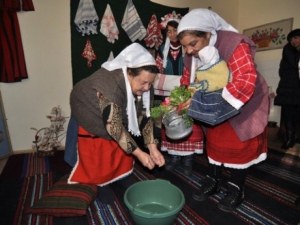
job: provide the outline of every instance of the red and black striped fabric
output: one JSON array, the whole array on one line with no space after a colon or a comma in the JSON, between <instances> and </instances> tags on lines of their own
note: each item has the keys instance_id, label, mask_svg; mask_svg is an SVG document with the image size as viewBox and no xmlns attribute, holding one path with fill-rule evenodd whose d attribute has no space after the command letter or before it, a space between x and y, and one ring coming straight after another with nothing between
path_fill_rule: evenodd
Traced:
<instances>
[{"instance_id":1,"label":"red and black striped fabric","mask_svg":"<svg viewBox=\"0 0 300 225\"><path fill-rule=\"evenodd\" d=\"M63 152L57 152L55 156L40 158L35 154L22 154L11 156L6 165L3 172L0 176L0 218L1 224L14 225L127 225L135 225L123 201L124 192L129 186L138 181L157 178L166 179L180 188L185 195L186 203L175 222L175 225L209 225L230 224L241 225L245 224L252 225L297 225L300 221L300 208L294 203L300 194L300 157L276 151L269 149L267 160L250 168L246 181L245 194L245 200L237 209L230 213L226 213L218 209L217 204L224 194L224 187L220 193L213 195L203 202L195 202L192 198L192 193L200 187L200 182L208 170L208 164L206 155L195 155L192 176L184 176L183 167L179 165L174 171L167 171L162 168L157 168L152 171L147 170L138 163L135 164L134 172L125 179L111 184L112 202L104 205L97 197L90 205L85 216L55 217L43 215L26 214L23 209L39 197L32 192L37 189L41 192L47 190L58 180L72 170L63 160ZM229 175L225 169L224 176Z\"/></svg>"}]
</instances>

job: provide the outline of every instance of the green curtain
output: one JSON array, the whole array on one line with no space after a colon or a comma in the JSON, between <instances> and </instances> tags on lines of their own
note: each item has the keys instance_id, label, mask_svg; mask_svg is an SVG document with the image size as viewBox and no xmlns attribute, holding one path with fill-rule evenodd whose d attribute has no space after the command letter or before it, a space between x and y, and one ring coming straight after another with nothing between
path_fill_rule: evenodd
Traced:
<instances>
[{"instance_id":1,"label":"green curtain","mask_svg":"<svg viewBox=\"0 0 300 225\"><path fill-rule=\"evenodd\" d=\"M71 46L72 68L73 85L82 79L88 76L101 67L101 64L107 60L111 51L113 52L114 56L117 56L119 52L127 46L132 43L126 33L121 26L122 19L124 14L127 3L127 0L94 0L93 2L99 18L99 23L97 28L98 34L83 36L77 31L74 23L74 19L78 8L79 0L70 0L71 12ZM165 15L172 12L174 10L184 16L189 10L189 8L175 8L162 5L151 2L148 0L133 0L133 3L142 21L145 28L147 29L148 24L152 15L155 14L158 20ZM119 39L113 44L108 42L106 37L100 32L100 23L107 5L109 4L113 13L117 25L119 30ZM81 55L84 49L87 39L90 39L94 51L98 59L92 62L92 67L87 67L87 61ZM146 47L144 41L136 41L139 43Z\"/></svg>"}]
</instances>

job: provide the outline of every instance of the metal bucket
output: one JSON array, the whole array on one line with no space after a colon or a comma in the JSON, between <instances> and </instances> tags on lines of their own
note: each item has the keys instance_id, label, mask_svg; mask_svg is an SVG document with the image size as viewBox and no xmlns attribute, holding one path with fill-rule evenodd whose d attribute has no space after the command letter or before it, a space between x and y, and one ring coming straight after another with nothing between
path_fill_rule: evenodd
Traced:
<instances>
[{"instance_id":1,"label":"metal bucket","mask_svg":"<svg viewBox=\"0 0 300 225\"><path fill-rule=\"evenodd\" d=\"M192 126L186 124L183 118L183 116L178 114L177 111L172 111L167 113L163 116L162 123L164 124L166 132L166 136L171 139L176 140L184 138L188 136L192 131Z\"/></svg>"}]
</instances>

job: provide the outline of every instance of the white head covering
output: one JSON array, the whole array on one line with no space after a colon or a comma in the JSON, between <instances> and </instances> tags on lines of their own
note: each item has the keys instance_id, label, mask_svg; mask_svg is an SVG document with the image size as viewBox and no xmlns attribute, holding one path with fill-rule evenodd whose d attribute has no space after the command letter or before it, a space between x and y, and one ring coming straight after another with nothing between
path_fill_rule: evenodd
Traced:
<instances>
[{"instance_id":1,"label":"white head covering","mask_svg":"<svg viewBox=\"0 0 300 225\"><path fill-rule=\"evenodd\" d=\"M192 10L183 17L179 23L177 30L178 35L181 31L192 30L207 32L210 32L211 34L209 45L214 46L216 42L217 38L217 32L215 31L222 30L230 31L238 33L236 32L239 32L233 26L229 24L215 12L211 10L203 8L197 8L199 9L194 9ZM195 57L192 57L191 83L193 81L195 77Z\"/></svg>"},{"instance_id":2,"label":"white head covering","mask_svg":"<svg viewBox=\"0 0 300 225\"><path fill-rule=\"evenodd\" d=\"M163 52L163 68L166 68L167 62L167 58L170 46L170 40L167 36L164 44L164 48L162 54Z\"/></svg>"},{"instance_id":3,"label":"white head covering","mask_svg":"<svg viewBox=\"0 0 300 225\"><path fill-rule=\"evenodd\" d=\"M200 9L193 9L182 18L177 29L178 34L183 31L188 30L194 30L198 31L209 32L212 34L209 45L214 45L216 41L217 38L216 31L220 30L224 30L228 31L239 32L233 26L229 24L215 12L211 10L203 8L198 8Z\"/></svg>"},{"instance_id":4,"label":"white head covering","mask_svg":"<svg viewBox=\"0 0 300 225\"><path fill-rule=\"evenodd\" d=\"M144 47L137 43L132 43L119 53L119 55L114 59L110 61L103 63L101 67L102 67L110 71L123 68L137 68L142 66L151 65L156 65L155 60L148 50L147 51Z\"/></svg>"},{"instance_id":5,"label":"white head covering","mask_svg":"<svg viewBox=\"0 0 300 225\"><path fill-rule=\"evenodd\" d=\"M116 58L110 61L103 63L101 67L111 71L118 69L122 69L125 81L127 94L127 105L128 127L128 131L137 136L141 135L138 124L136 110L134 101L135 101L128 78L127 73L127 68L137 68L143 66L152 65L156 65L155 59L153 57L144 47L137 43L133 43L127 47L122 51L119 54ZM142 97L143 99L144 108L146 108L146 115L150 118L150 91L148 91L143 93Z\"/></svg>"},{"instance_id":6,"label":"white head covering","mask_svg":"<svg viewBox=\"0 0 300 225\"><path fill-rule=\"evenodd\" d=\"M220 58L219 53L216 47L212 46L205 46L205 47L201 49L198 53L201 65L200 63L200 66L204 67L201 69L205 69L210 67L218 62Z\"/></svg>"}]
</instances>

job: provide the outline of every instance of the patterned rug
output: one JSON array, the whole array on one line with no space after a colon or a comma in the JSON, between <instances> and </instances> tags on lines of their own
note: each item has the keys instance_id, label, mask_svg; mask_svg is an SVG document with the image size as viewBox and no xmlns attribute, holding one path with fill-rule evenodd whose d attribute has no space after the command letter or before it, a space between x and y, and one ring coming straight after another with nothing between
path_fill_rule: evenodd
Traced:
<instances>
[{"instance_id":1,"label":"patterned rug","mask_svg":"<svg viewBox=\"0 0 300 225\"><path fill-rule=\"evenodd\" d=\"M159 167L153 171L148 171L137 163L133 174L123 180L110 185L113 201L109 204L104 204L97 198L88 209L87 216L62 218L27 214L23 213L25 208L38 198L58 179L70 171L70 167L63 161L63 152L59 152L53 157L39 157L35 154L23 154L11 156L0 177L0 220L3 225L116 225L134 225L126 207L123 202L123 196L126 189L132 184L141 180L160 178L168 180L180 188L185 193L186 203L175 222L175 225L200 225L207 224L216 225L233 224L237 225L241 224L281 225L285 224L296 225L300 222L300 208L293 203L300 194L300 158L290 155L270 150L267 160L250 169L246 182L246 199L236 210L230 213L221 212L216 205L224 194L224 190L210 197L205 202L195 202L190 195L200 187L199 182L204 177L208 167L207 160L204 155L195 156L193 174L188 177L184 175L183 170L180 166L173 171L167 171Z\"/></svg>"}]
</instances>

